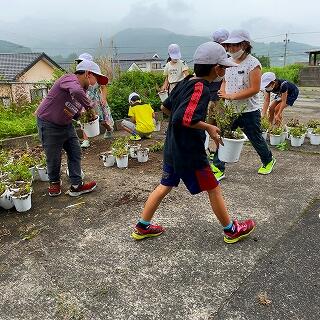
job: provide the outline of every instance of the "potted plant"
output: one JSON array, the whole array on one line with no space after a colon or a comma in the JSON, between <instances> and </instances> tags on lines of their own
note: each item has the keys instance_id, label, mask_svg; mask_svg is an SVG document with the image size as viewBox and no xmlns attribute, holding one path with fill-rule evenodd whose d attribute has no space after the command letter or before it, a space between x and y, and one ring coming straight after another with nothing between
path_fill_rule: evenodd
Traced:
<instances>
[{"instance_id":1,"label":"potted plant","mask_svg":"<svg viewBox=\"0 0 320 320\"><path fill-rule=\"evenodd\" d=\"M139 148L137 152L137 156L138 162L146 162L148 161L149 149L150 148Z\"/></svg>"},{"instance_id":2,"label":"potted plant","mask_svg":"<svg viewBox=\"0 0 320 320\"><path fill-rule=\"evenodd\" d=\"M128 150L129 146L128 141L129 143L129 137L127 136L121 136L123 137L119 137L115 139L114 140L111 145L113 151L114 150L120 148L124 148Z\"/></svg>"},{"instance_id":3,"label":"potted plant","mask_svg":"<svg viewBox=\"0 0 320 320\"><path fill-rule=\"evenodd\" d=\"M112 151L108 151L103 153L99 156L101 160L102 160L105 167L112 167L115 163L115 157L112 153Z\"/></svg>"},{"instance_id":4,"label":"potted plant","mask_svg":"<svg viewBox=\"0 0 320 320\"><path fill-rule=\"evenodd\" d=\"M12 193L4 182L0 182L0 207L1 207L6 210L10 209L15 206L12 200Z\"/></svg>"},{"instance_id":5,"label":"potted plant","mask_svg":"<svg viewBox=\"0 0 320 320\"><path fill-rule=\"evenodd\" d=\"M291 146L298 147L302 145L304 137L303 136L303 132L301 127L292 127L289 132L290 134Z\"/></svg>"},{"instance_id":6,"label":"potted plant","mask_svg":"<svg viewBox=\"0 0 320 320\"><path fill-rule=\"evenodd\" d=\"M9 174L9 180L13 183L19 182L23 182L27 183L27 182L31 183L32 181L32 174L27 166L18 162L15 162L7 166Z\"/></svg>"},{"instance_id":7,"label":"potted plant","mask_svg":"<svg viewBox=\"0 0 320 320\"><path fill-rule=\"evenodd\" d=\"M90 138L90 137L94 137L100 134L100 130L99 117L95 112L93 109L86 109L81 115L79 121L80 121L82 130L84 130L85 134Z\"/></svg>"},{"instance_id":8,"label":"potted plant","mask_svg":"<svg viewBox=\"0 0 320 320\"><path fill-rule=\"evenodd\" d=\"M24 183L19 186L13 193L12 197L13 201L15 207L18 212L23 212L27 211L31 209L31 196L32 192L31 183Z\"/></svg>"},{"instance_id":9,"label":"potted plant","mask_svg":"<svg viewBox=\"0 0 320 320\"><path fill-rule=\"evenodd\" d=\"M129 148L129 153L131 158L137 158L138 156L138 151L141 147L141 144L136 144L138 145L130 145Z\"/></svg>"},{"instance_id":10,"label":"potted plant","mask_svg":"<svg viewBox=\"0 0 320 320\"><path fill-rule=\"evenodd\" d=\"M283 132L283 128L281 127L272 127L269 129L270 137L270 144L274 146L280 144L281 142L281 135Z\"/></svg>"},{"instance_id":11,"label":"potted plant","mask_svg":"<svg viewBox=\"0 0 320 320\"><path fill-rule=\"evenodd\" d=\"M113 150L112 153L116 158L117 167L120 168L127 168L128 166L128 150L124 147L120 147Z\"/></svg>"},{"instance_id":12,"label":"potted plant","mask_svg":"<svg viewBox=\"0 0 320 320\"><path fill-rule=\"evenodd\" d=\"M311 134L310 135L310 143L313 145L320 145L320 126L315 128L314 128Z\"/></svg>"},{"instance_id":13,"label":"potted plant","mask_svg":"<svg viewBox=\"0 0 320 320\"><path fill-rule=\"evenodd\" d=\"M36 171L36 157L34 157L31 153L27 152L26 152L22 154L18 160L18 163L27 167L32 175L32 179L35 179Z\"/></svg>"},{"instance_id":14,"label":"potted plant","mask_svg":"<svg viewBox=\"0 0 320 320\"><path fill-rule=\"evenodd\" d=\"M218 156L221 161L233 163L238 161L245 141L245 137L242 131L238 127L235 131L233 128L233 124L235 120L239 117L245 108L245 106L238 111L234 105L230 103L223 105L222 101L214 111L213 118L216 122L218 127L220 128L222 140L224 145L220 145L218 151Z\"/></svg>"},{"instance_id":15,"label":"potted plant","mask_svg":"<svg viewBox=\"0 0 320 320\"><path fill-rule=\"evenodd\" d=\"M310 136L313 130L314 129L318 127L320 127L320 120L319 120L312 119L307 122L307 137L310 138Z\"/></svg>"},{"instance_id":16,"label":"potted plant","mask_svg":"<svg viewBox=\"0 0 320 320\"><path fill-rule=\"evenodd\" d=\"M287 133L288 131L288 139L290 138L289 133L291 128L300 126L300 123L298 119L296 118L292 118L290 119L289 119L287 123L285 128L286 128Z\"/></svg>"},{"instance_id":17,"label":"potted plant","mask_svg":"<svg viewBox=\"0 0 320 320\"><path fill-rule=\"evenodd\" d=\"M262 136L263 136L266 141L267 139L268 132L270 125L269 121L267 117L262 117L261 120L261 124Z\"/></svg>"},{"instance_id":18,"label":"potted plant","mask_svg":"<svg viewBox=\"0 0 320 320\"><path fill-rule=\"evenodd\" d=\"M36 167L38 171L39 177L41 181L49 181L49 179L47 171L46 157L44 153L42 153L38 161L38 165L37 163Z\"/></svg>"}]
</instances>

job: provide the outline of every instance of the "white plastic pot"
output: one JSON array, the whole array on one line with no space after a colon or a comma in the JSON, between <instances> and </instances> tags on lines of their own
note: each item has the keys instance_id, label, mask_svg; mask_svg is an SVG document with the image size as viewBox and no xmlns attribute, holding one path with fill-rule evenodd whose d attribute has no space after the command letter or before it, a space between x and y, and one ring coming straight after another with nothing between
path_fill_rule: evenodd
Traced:
<instances>
[{"instance_id":1,"label":"white plastic pot","mask_svg":"<svg viewBox=\"0 0 320 320\"><path fill-rule=\"evenodd\" d=\"M311 134L313 130L313 128L307 128L307 137L310 138L311 136Z\"/></svg>"},{"instance_id":2,"label":"white plastic pot","mask_svg":"<svg viewBox=\"0 0 320 320\"><path fill-rule=\"evenodd\" d=\"M110 151L106 152L107 153L101 155L101 159L103 160L103 163L105 167L112 167L115 163L115 156L111 153L113 152Z\"/></svg>"},{"instance_id":3,"label":"white plastic pot","mask_svg":"<svg viewBox=\"0 0 320 320\"><path fill-rule=\"evenodd\" d=\"M222 136L222 140L225 146L219 145L218 153L218 157L221 161L226 162L233 163L238 161L245 141L245 138L241 139L235 139L223 138Z\"/></svg>"},{"instance_id":4,"label":"white plastic pot","mask_svg":"<svg viewBox=\"0 0 320 320\"><path fill-rule=\"evenodd\" d=\"M264 140L267 140L268 133L265 131L266 132L262 132L262 137L263 135Z\"/></svg>"},{"instance_id":5,"label":"white plastic pot","mask_svg":"<svg viewBox=\"0 0 320 320\"><path fill-rule=\"evenodd\" d=\"M157 132L161 131L161 121L156 121L155 126L155 130L153 131Z\"/></svg>"},{"instance_id":6,"label":"white plastic pot","mask_svg":"<svg viewBox=\"0 0 320 320\"><path fill-rule=\"evenodd\" d=\"M290 140L291 142L291 146L296 147L300 147L303 143L304 137L295 137L291 136Z\"/></svg>"},{"instance_id":7,"label":"white plastic pot","mask_svg":"<svg viewBox=\"0 0 320 320\"><path fill-rule=\"evenodd\" d=\"M41 181L49 181L48 173L47 172L47 168L39 167L37 165L38 174Z\"/></svg>"},{"instance_id":8,"label":"white plastic pot","mask_svg":"<svg viewBox=\"0 0 320 320\"><path fill-rule=\"evenodd\" d=\"M128 155L126 155L124 156L120 158L121 157L116 157L116 161L118 169L119 168L127 168L128 166Z\"/></svg>"},{"instance_id":9,"label":"white plastic pot","mask_svg":"<svg viewBox=\"0 0 320 320\"><path fill-rule=\"evenodd\" d=\"M137 153L137 156L138 162L147 162L148 160L149 148L140 148Z\"/></svg>"},{"instance_id":10,"label":"white plastic pot","mask_svg":"<svg viewBox=\"0 0 320 320\"><path fill-rule=\"evenodd\" d=\"M131 145L129 148L129 153L131 158L137 158L138 156L137 151L138 153L138 151L141 146L141 144L137 144L139 145Z\"/></svg>"},{"instance_id":11,"label":"white plastic pot","mask_svg":"<svg viewBox=\"0 0 320 320\"><path fill-rule=\"evenodd\" d=\"M83 129L85 133L89 138L92 137L98 136L100 133L99 117L98 116L95 120L88 123L85 123L81 124L81 128Z\"/></svg>"},{"instance_id":12,"label":"white plastic pot","mask_svg":"<svg viewBox=\"0 0 320 320\"><path fill-rule=\"evenodd\" d=\"M270 144L274 146L275 146L281 143L281 135L276 135L270 134Z\"/></svg>"},{"instance_id":13,"label":"white plastic pot","mask_svg":"<svg viewBox=\"0 0 320 320\"><path fill-rule=\"evenodd\" d=\"M284 132L280 134L280 143L286 142L285 141L287 137L287 133L285 130Z\"/></svg>"},{"instance_id":14,"label":"white plastic pot","mask_svg":"<svg viewBox=\"0 0 320 320\"><path fill-rule=\"evenodd\" d=\"M158 94L162 103L164 101L168 98L168 91L161 91L163 92L159 92Z\"/></svg>"},{"instance_id":15,"label":"white plastic pot","mask_svg":"<svg viewBox=\"0 0 320 320\"><path fill-rule=\"evenodd\" d=\"M31 193L28 194L23 196L21 196L17 197L13 196L12 197L13 202L15 207L18 212L23 212L27 211L31 209Z\"/></svg>"},{"instance_id":16,"label":"white plastic pot","mask_svg":"<svg viewBox=\"0 0 320 320\"><path fill-rule=\"evenodd\" d=\"M8 210L14 207L14 204L12 198L12 190L11 192L8 188L1 196L0 194L0 207L1 207L6 210Z\"/></svg>"},{"instance_id":17,"label":"white plastic pot","mask_svg":"<svg viewBox=\"0 0 320 320\"><path fill-rule=\"evenodd\" d=\"M35 180L36 174L36 167L32 166L34 167L30 167L29 170L32 175L32 180Z\"/></svg>"},{"instance_id":18,"label":"white plastic pot","mask_svg":"<svg viewBox=\"0 0 320 320\"><path fill-rule=\"evenodd\" d=\"M311 133L310 136L310 143L313 145L320 145L320 136L319 134L315 134Z\"/></svg>"}]
</instances>

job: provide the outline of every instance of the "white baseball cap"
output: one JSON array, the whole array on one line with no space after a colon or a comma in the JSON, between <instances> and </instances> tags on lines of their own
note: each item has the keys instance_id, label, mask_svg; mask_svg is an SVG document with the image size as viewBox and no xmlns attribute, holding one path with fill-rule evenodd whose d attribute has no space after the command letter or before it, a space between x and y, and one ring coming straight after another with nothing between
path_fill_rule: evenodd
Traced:
<instances>
[{"instance_id":1,"label":"white baseball cap","mask_svg":"<svg viewBox=\"0 0 320 320\"><path fill-rule=\"evenodd\" d=\"M138 97L140 100L140 95L138 93L134 92L132 92L129 96L128 100L130 104L131 102L133 97Z\"/></svg>"},{"instance_id":2,"label":"white baseball cap","mask_svg":"<svg viewBox=\"0 0 320 320\"><path fill-rule=\"evenodd\" d=\"M212 36L212 40L220 44L224 41L228 39L229 35L229 33L226 29L220 28L213 32Z\"/></svg>"},{"instance_id":3,"label":"white baseball cap","mask_svg":"<svg viewBox=\"0 0 320 320\"><path fill-rule=\"evenodd\" d=\"M171 59L180 59L181 57L181 55L180 48L178 44L170 44L168 48L168 53Z\"/></svg>"},{"instance_id":4,"label":"white baseball cap","mask_svg":"<svg viewBox=\"0 0 320 320\"><path fill-rule=\"evenodd\" d=\"M210 41L200 45L196 50L194 56L194 64L210 64L214 65L217 64L228 67L233 67L238 65L229 59L225 50L221 45L215 42Z\"/></svg>"},{"instance_id":5,"label":"white baseball cap","mask_svg":"<svg viewBox=\"0 0 320 320\"><path fill-rule=\"evenodd\" d=\"M263 90L267 87L269 83L276 80L276 76L275 73L271 72L267 72L263 74L261 78L261 82L260 89Z\"/></svg>"},{"instance_id":6,"label":"white baseball cap","mask_svg":"<svg viewBox=\"0 0 320 320\"><path fill-rule=\"evenodd\" d=\"M87 71L91 72L96 76L98 84L101 85L105 85L108 83L108 79L107 76L103 75L101 72L100 68L95 62L88 60L82 60L76 67L76 71Z\"/></svg>"},{"instance_id":7,"label":"white baseball cap","mask_svg":"<svg viewBox=\"0 0 320 320\"><path fill-rule=\"evenodd\" d=\"M233 30L230 34L227 40L226 40L221 43L228 44L233 44L240 43L244 41L246 41L250 43L251 41L249 33L245 30Z\"/></svg>"},{"instance_id":8,"label":"white baseball cap","mask_svg":"<svg viewBox=\"0 0 320 320\"><path fill-rule=\"evenodd\" d=\"M80 62L84 60L94 61L93 60L92 54L91 56L89 53L82 53L82 55L81 53L77 59L75 59L75 61Z\"/></svg>"}]
</instances>

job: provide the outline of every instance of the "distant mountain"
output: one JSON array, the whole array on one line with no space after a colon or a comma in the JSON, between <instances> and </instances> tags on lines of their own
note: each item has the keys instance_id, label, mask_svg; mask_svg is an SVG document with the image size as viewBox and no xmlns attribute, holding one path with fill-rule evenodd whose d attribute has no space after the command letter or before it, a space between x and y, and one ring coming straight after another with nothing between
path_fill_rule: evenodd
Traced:
<instances>
[{"instance_id":1,"label":"distant mountain","mask_svg":"<svg viewBox=\"0 0 320 320\"><path fill-rule=\"evenodd\" d=\"M0 53L23 53L32 52L30 48L19 45L18 44L2 40L0 40Z\"/></svg>"},{"instance_id":2,"label":"distant mountain","mask_svg":"<svg viewBox=\"0 0 320 320\"><path fill-rule=\"evenodd\" d=\"M177 34L164 29L152 28L142 28L138 29L127 29L117 33L112 37L115 54L124 53L149 52L157 52L165 61L167 57L167 48L170 43L176 43L180 45L183 59L187 61L192 61L195 48L202 43L210 40L210 38L199 36L192 36ZM268 43L258 42L254 42L252 52L259 56L263 55L270 57L272 65L283 65L284 46L284 42L274 42ZM289 42L287 46L287 64L297 62L308 61L308 55L304 52L316 48L308 44L293 42ZM110 43L111 39L107 39L104 43Z\"/></svg>"}]
</instances>

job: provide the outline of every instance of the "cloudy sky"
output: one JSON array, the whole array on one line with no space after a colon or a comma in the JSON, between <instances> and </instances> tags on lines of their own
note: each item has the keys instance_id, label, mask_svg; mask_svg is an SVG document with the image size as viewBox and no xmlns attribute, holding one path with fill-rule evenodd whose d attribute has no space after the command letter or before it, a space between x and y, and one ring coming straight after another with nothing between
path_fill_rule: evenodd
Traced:
<instances>
[{"instance_id":1,"label":"cloudy sky","mask_svg":"<svg viewBox=\"0 0 320 320\"><path fill-rule=\"evenodd\" d=\"M213 30L219 27L224 27L230 30L240 28L244 28L248 30L254 40L266 42L273 41L283 41L285 32L289 32L289 37L291 41L303 42L320 47L320 25L319 20L320 0L269 0L265 1L253 0L229 1L203 0L103 0L1 0L0 21L0 39L10 41L24 40L25 44L32 40L40 40L45 36L54 38L56 34L63 32L69 35L77 36L78 31L90 33L90 30L99 31L102 35L107 37L118 31L130 27L161 27L181 34L210 36Z\"/></svg>"}]
</instances>

